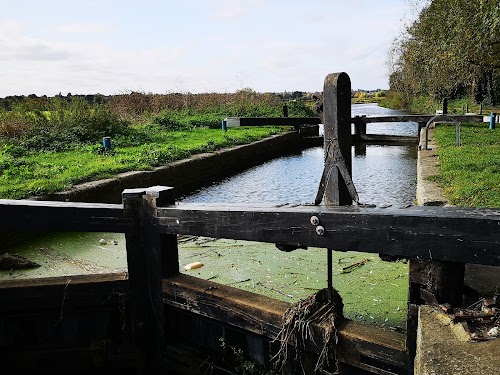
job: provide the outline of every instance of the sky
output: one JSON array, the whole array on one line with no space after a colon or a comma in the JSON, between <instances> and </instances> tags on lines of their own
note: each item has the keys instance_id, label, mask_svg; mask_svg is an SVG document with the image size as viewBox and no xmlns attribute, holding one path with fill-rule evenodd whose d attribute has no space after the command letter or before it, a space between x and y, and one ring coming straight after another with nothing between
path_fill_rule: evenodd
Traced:
<instances>
[{"instance_id":1,"label":"sky","mask_svg":"<svg viewBox=\"0 0 500 375\"><path fill-rule=\"evenodd\" d=\"M286 0L63 0L0 0L0 97L11 95L99 94L110 95L135 91L158 93L179 92L232 92L245 88L261 92L306 91L321 91L325 75L336 72L347 72L351 78L352 88L373 89L388 87L387 53L394 38L400 33L411 14L407 0Z\"/></svg>"}]
</instances>

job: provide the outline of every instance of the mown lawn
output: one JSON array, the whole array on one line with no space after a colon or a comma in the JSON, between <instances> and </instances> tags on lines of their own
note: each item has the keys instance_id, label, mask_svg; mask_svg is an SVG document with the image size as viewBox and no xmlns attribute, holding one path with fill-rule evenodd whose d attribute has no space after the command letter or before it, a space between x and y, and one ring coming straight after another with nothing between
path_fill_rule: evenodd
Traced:
<instances>
[{"instance_id":1,"label":"mown lawn","mask_svg":"<svg viewBox=\"0 0 500 375\"><path fill-rule=\"evenodd\" d=\"M455 125L438 125L434 130L434 136L438 144L438 149L440 169L440 174L436 178L443 188L451 204L459 206L492 207L500 207L500 129L490 130L487 124L461 124L461 140L462 146L457 147L455 143Z\"/></svg>"},{"instance_id":2,"label":"mown lawn","mask_svg":"<svg viewBox=\"0 0 500 375\"><path fill-rule=\"evenodd\" d=\"M112 139L112 152L106 152L98 141L92 145L86 145L63 151L46 151L26 152L21 149L5 147L4 152L0 153L0 199L21 199L36 195L48 194L65 190L78 183L109 177L122 172L136 170L150 170L155 167L199 153L214 151L224 147L251 142L287 130L279 127L243 128L230 129L225 133L218 129L199 128L183 131L168 131L156 125L141 125L125 136L118 136Z\"/></svg>"}]
</instances>

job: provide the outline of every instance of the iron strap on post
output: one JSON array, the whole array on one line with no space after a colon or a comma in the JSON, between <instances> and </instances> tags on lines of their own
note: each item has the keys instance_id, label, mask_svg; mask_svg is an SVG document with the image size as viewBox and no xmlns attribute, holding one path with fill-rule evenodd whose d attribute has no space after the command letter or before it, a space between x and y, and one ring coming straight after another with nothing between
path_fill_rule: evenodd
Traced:
<instances>
[{"instance_id":1,"label":"iron strap on post","mask_svg":"<svg viewBox=\"0 0 500 375\"><path fill-rule=\"evenodd\" d=\"M350 172L346 165L345 161L335 139L333 139L328 144L326 153L325 164L319 187L315 201L315 205L319 205L322 200L331 175L336 167L340 173L351 197L352 201L359 203L359 197L351 177Z\"/></svg>"}]
</instances>

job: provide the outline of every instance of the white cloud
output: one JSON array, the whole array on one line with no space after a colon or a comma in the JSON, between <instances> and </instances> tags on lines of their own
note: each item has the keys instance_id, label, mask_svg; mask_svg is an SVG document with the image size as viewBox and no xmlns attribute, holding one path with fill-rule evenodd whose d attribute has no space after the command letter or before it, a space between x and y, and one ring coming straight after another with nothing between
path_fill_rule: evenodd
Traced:
<instances>
[{"instance_id":1,"label":"white cloud","mask_svg":"<svg viewBox=\"0 0 500 375\"><path fill-rule=\"evenodd\" d=\"M109 33L114 31L110 26L102 24L68 24L64 25L56 26L55 30L58 32L64 33L87 34L102 34Z\"/></svg>"},{"instance_id":2,"label":"white cloud","mask_svg":"<svg viewBox=\"0 0 500 375\"><path fill-rule=\"evenodd\" d=\"M12 62L18 63L21 61L58 61L68 58L70 54L65 48L57 45L48 43L41 40L23 35L21 27L14 23L0 22L0 60L7 63L12 64Z\"/></svg>"},{"instance_id":3,"label":"white cloud","mask_svg":"<svg viewBox=\"0 0 500 375\"><path fill-rule=\"evenodd\" d=\"M208 3L211 9L212 15L215 18L227 21L236 21L240 18L245 16L249 14L263 6L265 0L209 0Z\"/></svg>"},{"instance_id":4,"label":"white cloud","mask_svg":"<svg viewBox=\"0 0 500 375\"><path fill-rule=\"evenodd\" d=\"M26 4L2 15L8 22L0 20L0 96L31 93L53 95L59 92L111 94L126 90L140 90L155 92L176 91L230 91L246 87L261 91L319 90L327 73L342 71L349 73L354 87L373 88L387 86L386 68L387 52L401 22L403 7L397 0L382 0L378 3L361 0L344 1L334 0L319 0L313 4L297 1L281 2L269 0L213 0L184 3L144 0L140 4L107 0L101 13L95 11L98 3L61 3L60 14L53 14L42 3L32 2L33 15L22 11Z\"/></svg>"}]
</instances>

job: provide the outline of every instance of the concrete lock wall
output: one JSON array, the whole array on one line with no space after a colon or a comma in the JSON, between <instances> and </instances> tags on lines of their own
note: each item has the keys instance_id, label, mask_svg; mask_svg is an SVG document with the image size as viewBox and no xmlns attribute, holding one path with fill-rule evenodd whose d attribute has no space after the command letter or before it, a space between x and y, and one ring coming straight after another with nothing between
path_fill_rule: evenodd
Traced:
<instances>
[{"instance_id":1,"label":"concrete lock wall","mask_svg":"<svg viewBox=\"0 0 500 375\"><path fill-rule=\"evenodd\" d=\"M124 189L146 187L157 185L171 186L175 188L177 196L184 195L200 187L213 182L221 178L229 176L266 161L299 150L300 135L296 132L288 132L247 144L219 150L214 152L194 155L190 158L172 162L167 165L155 168L151 171L132 171L119 174L112 178L80 184L75 186L70 190L36 198L38 200L67 201L101 203L121 203L121 194Z\"/></svg>"}]
</instances>

